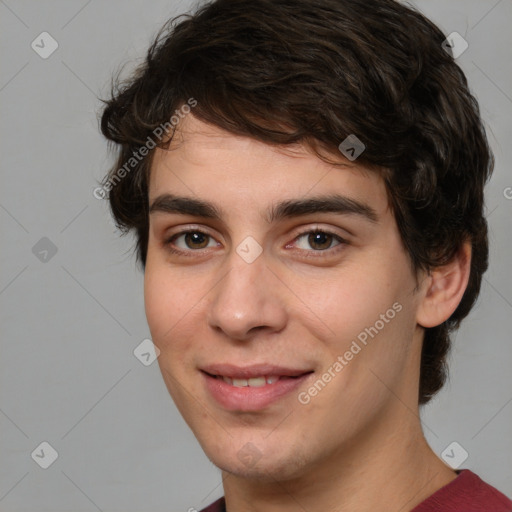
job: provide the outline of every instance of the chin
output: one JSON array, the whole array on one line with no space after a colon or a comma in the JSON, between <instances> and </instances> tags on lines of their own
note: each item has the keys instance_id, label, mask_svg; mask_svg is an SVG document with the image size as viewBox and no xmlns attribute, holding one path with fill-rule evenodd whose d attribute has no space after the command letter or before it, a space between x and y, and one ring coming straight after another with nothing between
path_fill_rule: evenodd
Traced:
<instances>
[{"instance_id":1,"label":"chin","mask_svg":"<svg viewBox=\"0 0 512 512\"><path fill-rule=\"evenodd\" d=\"M212 463L224 472L240 477L262 482L271 482L291 480L300 476L305 470L307 464L304 457L293 451L291 446L287 445L287 454L280 451L272 444L257 447L249 441L241 445L242 449L221 449L217 446L210 449L203 447L207 456Z\"/></svg>"},{"instance_id":2,"label":"chin","mask_svg":"<svg viewBox=\"0 0 512 512\"><path fill-rule=\"evenodd\" d=\"M224 472L231 474L238 477L264 483L274 483L278 481L285 481L292 480L300 476L300 471L297 467L292 467L290 463L285 461L268 461L264 464L261 462L252 467L248 467L238 461L233 460L223 461L212 461L215 465Z\"/></svg>"}]
</instances>

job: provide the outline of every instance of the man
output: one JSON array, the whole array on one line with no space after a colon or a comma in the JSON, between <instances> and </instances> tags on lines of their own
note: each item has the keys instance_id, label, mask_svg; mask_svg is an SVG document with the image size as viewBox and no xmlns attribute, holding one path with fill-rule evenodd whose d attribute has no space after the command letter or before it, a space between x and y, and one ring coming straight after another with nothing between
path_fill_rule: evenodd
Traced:
<instances>
[{"instance_id":1,"label":"man","mask_svg":"<svg viewBox=\"0 0 512 512\"><path fill-rule=\"evenodd\" d=\"M194 15L167 24L149 51L145 65L109 99L102 117L102 133L120 146L118 161L103 183L119 227L137 232L137 255L144 269L146 314L164 381L177 406L210 460L222 470L225 496L206 511L413 511L512 511L512 501L468 470L455 471L435 455L424 438L418 411L443 385L451 332L469 312L478 295L488 256L487 225L483 215L483 191L493 163L474 97L469 93L464 75L445 48L442 31L418 13L393 0L219 0L201 7Z\"/></svg>"}]
</instances>

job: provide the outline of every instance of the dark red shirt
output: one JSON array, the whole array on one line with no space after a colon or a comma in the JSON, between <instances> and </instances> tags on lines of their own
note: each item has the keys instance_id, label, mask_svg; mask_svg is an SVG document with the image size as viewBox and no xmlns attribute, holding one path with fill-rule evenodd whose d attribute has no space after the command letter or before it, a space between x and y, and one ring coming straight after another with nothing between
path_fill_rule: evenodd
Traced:
<instances>
[{"instance_id":1,"label":"dark red shirt","mask_svg":"<svg viewBox=\"0 0 512 512\"><path fill-rule=\"evenodd\" d=\"M452 481L437 491L410 512L512 512L512 501L499 491L479 478L479 477L468 469L458 471L458 476ZM219 499L201 512L226 512L224 497Z\"/></svg>"}]
</instances>

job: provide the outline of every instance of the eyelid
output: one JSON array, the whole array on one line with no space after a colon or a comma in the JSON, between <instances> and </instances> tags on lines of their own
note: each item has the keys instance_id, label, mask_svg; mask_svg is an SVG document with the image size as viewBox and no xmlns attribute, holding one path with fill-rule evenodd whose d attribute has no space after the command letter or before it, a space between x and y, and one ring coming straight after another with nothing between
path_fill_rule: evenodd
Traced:
<instances>
[{"instance_id":1,"label":"eyelid","mask_svg":"<svg viewBox=\"0 0 512 512\"><path fill-rule=\"evenodd\" d=\"M165 236L163 241L164 245L171 245L171 242L181 236L191 233L200 233L213 239L218 243L218 241L215 236L206 229L202 227L188 226L189 227L183 228L176 232ZM195 251L191 249L183 252L199 252L200 250Z\"/></svg>"},{"instance_id":2,"label":"eyelid","mask_svg":"<svg viewBox=\"0 0 512 512\"><path fill-rule=\"evenodd\" d=\"M174 228L168 230L172 234L164 234L163 236L165 240L169 240L180 235L186 234L192 232L197 232L216 238L209 230L209 229L198 224L189 224L189 225L177 227L178 231L172 232Z\"/></svg>"},{"instance_id":3,"label":"eyelid","mask_svg":"<svg viewBox=\"0 0 512 512\"><path fill-rule=\"evenodd\" d=\"M291 242L286 244L285 247L287 249L292 245L296 243L298 239L311 234L318 233L323 233L331 236L339 243L332 247L323 250L305 249L295 249L295 251L300 253L305 257L319 258L331 256L344 248L349 242L343 237L332 229L316 225L314 227L304 228L298 228ZM176 248L172 242L179 237L191 233L200 233L212 239L218 244L220 243L215 236L208 232L208 229L198 225L190 225L182 228L178 231L169 235L164 238L163 245L166 249L175 254L187 256L202 255L206 252L210 252L213 248L209 247L198 249L186 249Z\"/></svg>"},{"instance_id":4,"label":"eyelid","mask_svg":"<svg viewBox=\"0 0 512 512\"><path fill-rule=\"evenodd\" d=\"M311 234L317 233L321 233L332 236L339 243L332 247L323 250L305 249L294 249L306 257L319 258L331 256L335 254L339 251L343 250L344 246L349 245L349 242L342 236L332 230L325 228L318 227L311 229L307 229L296 234L292 241L284 247L288 248L296 243L298 239Z\"/></svg>"},{"instance_id":5,"label":"eyelid","mask_svg":"<svg viewBox=\"0 0 512 512\"><path fill-rule=\"evenodd\" d=\"M319 232L323 233L328 234L345 243L349 243L348 242L347 238L350 238L351 233L346 230L342 230L347 234L342 234L337 229L333 227L323 226L317 223L313 223L313 224L307 227L302 226L294 230L291 235L294 241L301 236L313 233Z\"/></svg>"}]
</instances>

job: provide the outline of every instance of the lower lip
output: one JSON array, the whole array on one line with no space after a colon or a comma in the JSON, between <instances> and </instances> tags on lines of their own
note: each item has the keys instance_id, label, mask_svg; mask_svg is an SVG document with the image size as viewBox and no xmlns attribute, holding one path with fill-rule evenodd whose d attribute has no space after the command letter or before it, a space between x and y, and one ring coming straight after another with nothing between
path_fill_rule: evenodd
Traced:
<instances>
[{"instance_id":1,"label":"lower lip","mask_svg":"<svg viewBox=\"0 0 512 512\"><path fill-rule=\"evenodd\" d=\"M275 383L259 387L236 387L227 383L221 378L213 377L204 372L201 372L205 381L206 386L209 392L218 403L224 408L231 411L258 411L267 407L281 398L297 389L307 378L311 377L311 373L294 378L281 378Z\"/></svg>"}]
</instances>

